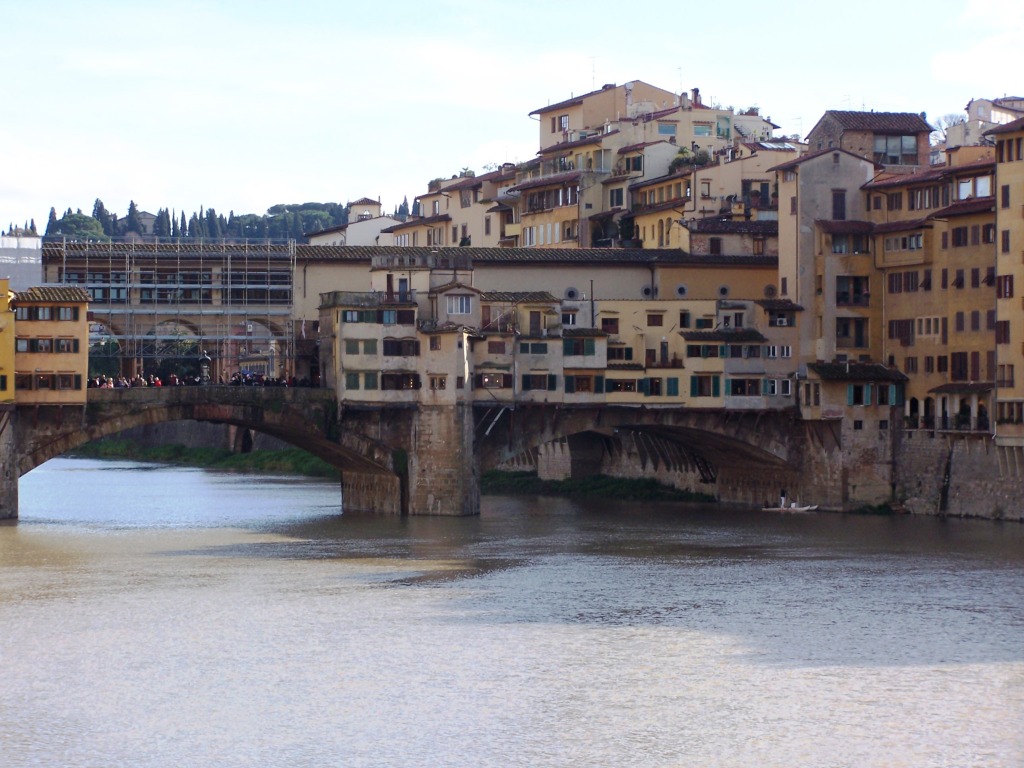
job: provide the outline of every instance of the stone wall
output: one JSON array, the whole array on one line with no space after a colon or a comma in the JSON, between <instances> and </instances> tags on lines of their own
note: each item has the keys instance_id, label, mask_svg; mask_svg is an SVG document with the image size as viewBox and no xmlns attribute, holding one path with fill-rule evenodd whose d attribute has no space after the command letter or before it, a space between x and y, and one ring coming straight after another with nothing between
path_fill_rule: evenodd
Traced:
<instances>
[{"instance_id":1,"label":"stone wall","mask_svg":"<svg viewBox=\"0 0 1024 768\"><path fill-rule=\"evenodd\" d=\"M916 430L903 432L898 442L896 497L910 513L1024 521L1024 450L1018 447L998 447L991 435L971 433L947 433Z\"/></svg>"},{"instance_id":2,"label":"stone wall","mask_svg":"<svg viewBox=\"0 0 1024 768\"><path fill-rule=\"evenodd\" d=\"M408 513L422 515L474 515L479 513L480 462L474 451L474 420L471 405L465 404L432 406L421 404L415 412L411 449L408 454Z\"/></svg>"}]
</instances>

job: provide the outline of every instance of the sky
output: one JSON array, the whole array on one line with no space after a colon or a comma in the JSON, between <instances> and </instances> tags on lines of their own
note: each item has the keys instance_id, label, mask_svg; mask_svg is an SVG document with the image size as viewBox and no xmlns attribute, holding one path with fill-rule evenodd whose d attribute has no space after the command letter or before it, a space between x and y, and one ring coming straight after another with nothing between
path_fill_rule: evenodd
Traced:
<instances>
[{"instance_id":1,"label":"sky","mask_svg":"<svg viewBox=\"0 0 1024 768\"><path fill-rule=\"evenodd\" d=\"M699 87L705 104L760 109L787 135L806 135L827 109L923 112L930 118L960 112L970 99L1024 94L1020 63L1024 40L1024 4L1016 0L864 0L856 4L748 2L694 4L651 0L638 6L604 0L572 4L555 0L385 0L379 4L335 0L241 1L0 0L4 28L0 50L0 230L34 219L41 233L51 207L91 212L96 198L122 217L133 200L142 211L159 210L264 213L271 205L380 199L386 212L426 191L429 180L533 158L539 147L539 126L531 111L608 84L640 80L676 92Z\"/></svg>"}]
</instances>

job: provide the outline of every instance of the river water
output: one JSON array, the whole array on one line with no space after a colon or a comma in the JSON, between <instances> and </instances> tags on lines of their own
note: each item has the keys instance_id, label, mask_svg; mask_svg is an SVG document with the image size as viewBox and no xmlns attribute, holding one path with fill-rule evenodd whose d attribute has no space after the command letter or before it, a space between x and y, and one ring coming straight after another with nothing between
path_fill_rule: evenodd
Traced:
<instances>
[{"instance_id":1,"label":"river water","mask_svg":"<svg viewBox=\"0 0 1024 768\"><path fill-rule=\"evenodd\" d=\"M978 521L759 513L706 506L485 497L478 519L339 517L337 484L304 480L241 476L123 462L56 459L21 479L21 521L0 529L0 743L1 766L787 766L1024 766L1024 525Z\"/></svg>"}]
</instances>

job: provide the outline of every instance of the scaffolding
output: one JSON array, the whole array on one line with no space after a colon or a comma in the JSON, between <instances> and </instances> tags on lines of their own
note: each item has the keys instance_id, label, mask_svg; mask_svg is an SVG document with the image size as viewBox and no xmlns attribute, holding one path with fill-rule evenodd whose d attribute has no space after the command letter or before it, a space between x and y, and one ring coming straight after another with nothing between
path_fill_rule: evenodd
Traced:
<instances>
[{"instance_id":1,"label":"scaffolding","mask_svg":"<svg viewBox=\"0 0 1024 768\"><path fill-rule=\"evenodd\" d=\"M293 279L296 255L295 241L162 239L94 241L46 238L43 244L43 271L46 284L82 286L89 294L90 352L117 358L118 371L127 376L151 374L166 359L184 351L198 359L204 352L211 358L214 381L245 370L276 377L294 374Z\"/></svg>"}]
</instances>

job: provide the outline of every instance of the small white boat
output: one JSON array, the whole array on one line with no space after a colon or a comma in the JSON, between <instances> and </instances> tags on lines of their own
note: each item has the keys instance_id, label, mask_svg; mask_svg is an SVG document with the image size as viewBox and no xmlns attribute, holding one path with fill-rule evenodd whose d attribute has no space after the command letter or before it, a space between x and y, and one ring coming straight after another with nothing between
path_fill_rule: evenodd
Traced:
<instances>
[{"instance_id":1,"label":"small white boat","mask_svg":"<svg viewBox=\"0 0 1024 768\"><path fill-rule=\"evenodd\" d=\"M818 510L818 505L801 505L795 501L790 502L787 497L786 491L783 489L780 493L780 500L778 506L772 506L767 502L763 508L763 511L770 512L795 513L804 513Z\"/></svg>"},{"instance_id":2,"label":"small white boat","mask_svg":"<svg viewBox=\"0 0 1024 768\"><path fill-rule=\"evenodd\" d=\"M764 507L762 511L770 512L793 513L803 513L815 511L818 509L818 505L798 505L795 501L786 507Z\"/></svg>"}]
</instances>

